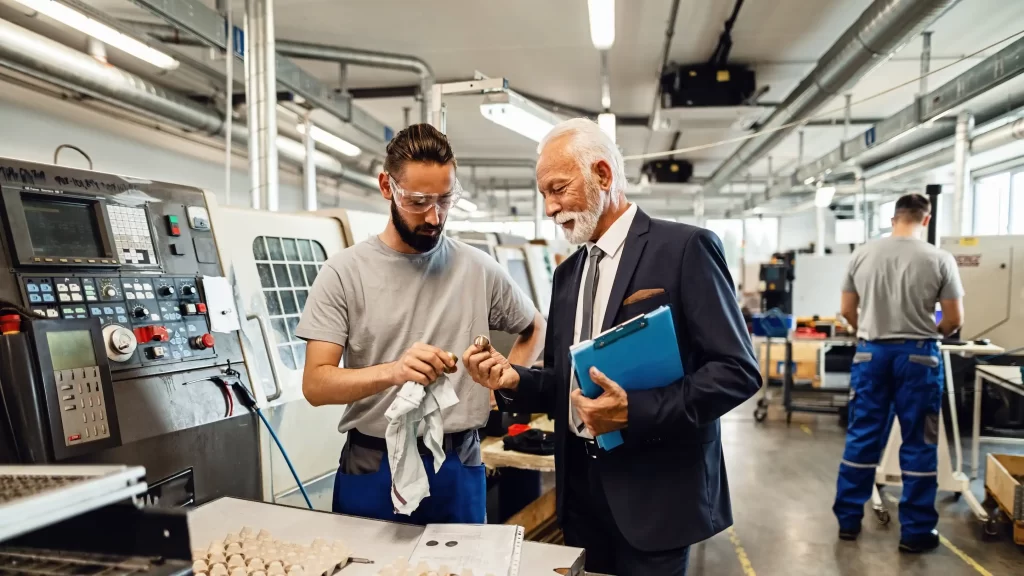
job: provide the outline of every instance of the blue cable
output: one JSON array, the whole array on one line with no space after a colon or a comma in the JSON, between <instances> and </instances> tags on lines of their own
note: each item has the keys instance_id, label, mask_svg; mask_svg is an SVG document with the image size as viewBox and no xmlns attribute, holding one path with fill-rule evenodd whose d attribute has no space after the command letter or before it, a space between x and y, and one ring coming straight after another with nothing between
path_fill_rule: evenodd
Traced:
<instances>
[{"instance_id":1,"label":"blue cable","mask_svg":"<svg viewBox=\"0 0 1024 576\"><path fill-rule=\"evenodd\" d=\"M262 412L260 408L254 406L253 409L267 428L271 436L277 445L286 463L290 470L307 505L310 510L314 509L309 497L284 447L278 437L274 429Z\"/></svg>"}]
</instances>

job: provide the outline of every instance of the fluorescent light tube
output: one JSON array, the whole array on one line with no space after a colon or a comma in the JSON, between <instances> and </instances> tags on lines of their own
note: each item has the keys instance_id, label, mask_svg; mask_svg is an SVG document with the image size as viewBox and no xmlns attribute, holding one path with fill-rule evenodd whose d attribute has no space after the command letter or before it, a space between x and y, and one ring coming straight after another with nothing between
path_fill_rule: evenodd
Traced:
<instances>
[{"instance_id":1,"label":"fluorescent light tube","mask_svg":"<svg viewBox=\"0 0 1024 576\"><path fill-rule=\"evenodd\" d=\"M476 212L478 210L478 206L476 204L465 198L460 198L455 207L457 208L471 214Z\"/></svg>"},{"instance_id":2,"label":"fluorescent light tube","mask_svg":"<svg viewBox=\"0 0 1024 576\"><path fill-rule=\"evenodd\" d=\"M317 126L313 125L311 129L310 134L314 141L329 147L342 154L352 157L361 155L361 149L345 140ZM296 125L300 134L305 134L305 123Z\"/></svg>"},{"instance_id":3,"label":"fluorescent light tube","mask_svg":"<svg viewBox=\"0 0 1024 576\"><path fill-rule=\"evenodd\" d=\"M35 11L82 32L106 44L138 58L164 70L172 70L178 67L179 63L172 57L102 23L55 0L14 0Z\"/></svg>"},{"instance_id":4,"label":"fluorescent light tube","mask_svg":"<svg viewBox=\"0 0 1024 576\"><path fill-rule=\"evenodd\" d=\"M814 202L815 207L825 208L830 205L836 192L836 188L831 186L825 186L817 189Z\"/></svg>"},{"instance_id":5,"label":"fluorescent light tube","mask_svg":"<svg viewBox=\"0 0 1024 576\"><path fill-rule=\"evenodd\" d=\"M481 114L487 119L537 142L541 141L559 120L554 115L519 95L510 92L490 96L480 106Z\"/></svg>"},{"instance_id":6,"label":"fluorescent light tube","mask_svg":"<svg viewBox=\"0 0 1024 576\"><path fill-rule=\"evenodd\" d=\"M613 143L616 143L616 118L615 114L609 113L603 113L598 115L598 124L601 130L610 137Z\"/></svg>"},{"instance_id":7,"label":"fluorescent light tube","mask_svg":"<svg viewBox=\"0 0 1024 576\"><path fill-rule=\"evenodd\" d=\"M588 0L591 39L595 48L599 50L606 50L611 48L615 41L615 0Z\"/></svg>"}]
</instances>

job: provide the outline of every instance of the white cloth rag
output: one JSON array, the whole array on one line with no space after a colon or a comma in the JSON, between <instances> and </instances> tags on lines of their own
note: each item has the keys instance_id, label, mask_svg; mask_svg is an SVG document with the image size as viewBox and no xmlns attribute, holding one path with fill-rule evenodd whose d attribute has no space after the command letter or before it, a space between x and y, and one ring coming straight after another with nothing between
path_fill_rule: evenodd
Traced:
<instances>
[{"instance_id":1,"label":"white cloth rag","mask_svg":"<svg viewBox=\"0 0 1024 576\"><path fill-rule=\"evenodd\" d=\"M427 387L408 381L399 390L395 399L385 412L388 423L385 436L392 479L391 496L396 513L408 515L415 511L422 500L430 495L427 475L417 447L417 437L421 431L424 443L433 455L435 473L439 471L445 460L443 441L444 433L441 411L457 404L459 400L447 376L443 376Z\"/></svg>"}]
</instances>

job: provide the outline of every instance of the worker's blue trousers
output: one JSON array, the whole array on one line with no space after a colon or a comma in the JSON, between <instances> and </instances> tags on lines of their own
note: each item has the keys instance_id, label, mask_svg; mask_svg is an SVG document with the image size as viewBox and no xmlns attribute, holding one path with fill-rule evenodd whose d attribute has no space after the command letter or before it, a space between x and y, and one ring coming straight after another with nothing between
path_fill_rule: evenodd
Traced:
<instances>
[{"instance_id":1,"label":"worker's blue trousers","mask_svg":"<svg viewBox=\"0 0 1024 576\"><path fill-rule=\"evenodd\" d=\"M424 499L413 514L408 516L395 513L391 497L392 478L386 452L382 456L382 461L376 473L358 475L344 474L339 470L335 480L332 510L337 513L376 519L423 525L431 523L457 523L484 524L486 517L486 480L484 466L465 466L461 462L457 453L449 452L440 470L435 474L432 456L422 456L430 488L430 496Z\"/></svg>"},{"instance_id":2,"label":"worker's blue trousers","mask_svg":"<svg viewBox=\"0 0 1024 576\"><path fill-rule=\"evenodd\" d=\"M943 373L941 356L936 341L862 342L858 348L851 373L851 395L846 445L839 471L836 500L833 509L843 530L859 529L864 512L864 504L870 499L877 466L888 439L892 413L898 417L902 433L902 443L899 456L903 487L899 510L902 538L911 538L926 534L936 527L938 519L935 503L937 488L937 441L941 426L939 416L943 383Z\"/></svg>"}]
</instances>

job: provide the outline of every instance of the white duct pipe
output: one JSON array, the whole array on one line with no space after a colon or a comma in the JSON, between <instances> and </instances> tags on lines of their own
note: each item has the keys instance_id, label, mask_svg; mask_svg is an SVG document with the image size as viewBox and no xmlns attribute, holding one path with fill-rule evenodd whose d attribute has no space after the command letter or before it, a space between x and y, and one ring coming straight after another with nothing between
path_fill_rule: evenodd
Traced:
<instances>
[{"instance_id":1,"label":"white duct pipe","mask_svg":"<svg viewBox=\"0 0 1024 576\"><path fill-rule=\"evenodd\" d=\"M303 137L305 149L305 157L303 167L303 175L305 199L305 209L312 212L318 210L316 172L315 151L315 141L312 136L313 123L311 122L310 113L307 112L304 119L304 133Z\"/></svg>"},{"instance_id":2,"label":"white duct pipe","mask_svg":"<svg viewBox=\"0 0 1024 576\"><path fill-rule=\"evenodd\" d=\"M274 37L273 0L246 0L246 18L248 34L246 41L246 51L251 54L250 59L253 67L250 74L251 86L248 93L253 99L248 102L250 118L259 118L250 129L251 136L259 143L256 157L250 157L250 165L257 163L258 179L252 183L260 197L259 205L271 211L277 211L279 206L279 186L277 138L277 109L276 55Z\"/></svg>"},{"instance_id":3,"label":"white duct pipe","mask_svg":"<svg viewBox=\"0 0 1024 576\"><path fill-rule=\"evenodd\" d=\"M119 107L147 114L160 120L194 131L211 135L222 135L226 125L218 112L199 105L184 97L155 85L140 77L96 61L86 54L4 20L0 18L0 65ZM322 173L368 190L378 191L377 179L371 175L348 169L337 159L317 150L315 157L317 168ZM276 140L281 156L296 164L301 164L306 156L303 144L280 135ZM232 138L244 144L250 140L246 125L237 123L232 126Z\"/></svg>"},{"instance_id":4,"label":"white duct pipe","mask_svg":"<svg viewBox=\"0 0 1024 576\"><path fill-rule=\"evenodd\" d=\"M294 58L327 61L377 68L384 68L414 72L420 77L420 107L421 123L434 123L435 119L431 119L432 102L435 79L433 71L425 61L413 56L365 50L343 47L281 40L276 45L277 53Z\"/></svg>"},{"instance_id":5,"label":"white duct pipe","mask_svg":"<svg viewBox=\"0 0 1024 576\"><path fill-rule=\"evenodd\" d=\"M969 164L971 149L970 137L974 126L974 118L970 112L964 111L958 115L956 128L954 148L954 185L952 203L952 232L954 236L962 234L963 224L964 202L967 190L970 185L970 173Z\"/></svg>"}]
</instances>

